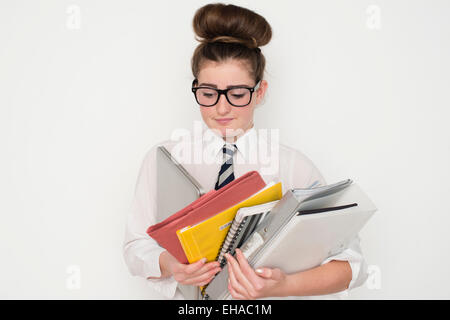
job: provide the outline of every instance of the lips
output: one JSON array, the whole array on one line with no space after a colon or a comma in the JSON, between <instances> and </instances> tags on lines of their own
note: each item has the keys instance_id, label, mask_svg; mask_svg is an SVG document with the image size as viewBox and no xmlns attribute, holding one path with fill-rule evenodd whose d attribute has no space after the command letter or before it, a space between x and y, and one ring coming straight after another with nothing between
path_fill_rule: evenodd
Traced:
<instances>
[{"instance_id":1,"label":"lips","mask_svg":"<svg viewBox=\"0 0 450 320\"><path fill-rule=\"evenodd\" d=\"M219 124L224 125L228 124L229 123L234 119L232 118L223 118L219 119L215 119Z\"/></svg>"}]
</instances>

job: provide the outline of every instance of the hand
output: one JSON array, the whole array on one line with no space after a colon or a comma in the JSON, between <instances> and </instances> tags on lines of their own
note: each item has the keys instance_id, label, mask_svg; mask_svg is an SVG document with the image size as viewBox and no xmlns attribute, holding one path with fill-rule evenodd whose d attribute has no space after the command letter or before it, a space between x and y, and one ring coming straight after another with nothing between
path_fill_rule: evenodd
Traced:
<instances>
[{"instance_id":1,"label":"hand","mask_svg":"<svg viewBox=\"0 0 450 320\"><path fill-rule=\"evenodd\" d=\"M206 257L194 263L190 264L184 264L180 263L174 258L175 261L173 261L169 264L169 268L172 275L177 282L181 284L199 286L203 286L209 283L220 270L220 266L219 262L215 261L206 264Z\"/></svg>"},{"instance_id":2,"label":"hand","mask_svg":"<svg viewBox=\"0 0 450 320\"><path fill-rule=\"evenodd\" d=\"M254 270L248 263L245 257L240 249L236 249L236 256L237 260L227 253L226 256L228 264L229 279L228 286L228 290L234 299L254 299L273 296L283 296L283 289L286 279L286 275L278 268L273 269L267 268L263 268Z\"/></svg>"}]
</instances>

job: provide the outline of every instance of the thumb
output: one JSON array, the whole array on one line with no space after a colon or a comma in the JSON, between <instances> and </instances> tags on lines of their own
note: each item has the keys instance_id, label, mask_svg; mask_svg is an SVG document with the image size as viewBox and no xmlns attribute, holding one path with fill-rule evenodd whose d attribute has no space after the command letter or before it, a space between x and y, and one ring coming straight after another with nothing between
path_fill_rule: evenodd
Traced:
<instances>
[{"instance_id":1,"label":"thumb","mask_svg":"<svg viewBox=\"0 0 450 320\"><path fill-rule=\"evenodd\" d=\"M264 278L269 279L272 277L272 270L268 268L259 268L254 271L258 274L258 275Z\"/></svg>"},{"instance_id":2,"label":"thumb","mask_svg":"<svg viewBox=\"0 0 450 320\"><path fill-rule=\"evenodd\" d=\"M267 279L272 279L276 280L280 278L281 276L281 270L277 269L278 268L273 269L269 268L259 268L254 271L260 276Z\"/></svg>"}]
</instances>

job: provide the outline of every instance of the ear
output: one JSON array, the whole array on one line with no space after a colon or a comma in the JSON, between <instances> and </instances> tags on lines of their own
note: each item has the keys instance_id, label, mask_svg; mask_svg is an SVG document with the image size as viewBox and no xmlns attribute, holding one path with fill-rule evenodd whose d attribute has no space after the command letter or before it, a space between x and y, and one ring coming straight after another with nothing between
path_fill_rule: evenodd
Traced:
<instances>
[{"instance_id":1,"label":"ear","mask_svg":"<svg viewBox=\"0 0 450 320\"><path fill-rule=\"evenodd\" d=\"M264 97L268 87L268 82L265 80L261 80L260 86L259 87L257 91L255 91L256 97L256 104L260 104Z\"/></svg>"}]
</instances>

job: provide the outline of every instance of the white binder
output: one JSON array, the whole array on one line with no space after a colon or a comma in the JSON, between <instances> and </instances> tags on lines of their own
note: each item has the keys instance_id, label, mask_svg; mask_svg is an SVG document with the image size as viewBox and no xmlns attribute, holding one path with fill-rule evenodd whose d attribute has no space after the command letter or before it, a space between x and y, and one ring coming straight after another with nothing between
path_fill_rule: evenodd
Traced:
<instances>
[{"instance_id":1,"label":"white binder","mask_svg":"<svg viewBox=\"0 0 450 320\"><path fill-rule=\"evenodd\" d=\"M240 248L253 268L263 267L278 268L287 273L299 272L318 266L327 258L341 252L347 248L350 242L358 233L377 209L361 188L350 180L346 180L335 184L311 189L292 189L287 191L283 197L256 229L250 237ZM228 273L227 264L222 270L205 289L203 299L232 299L227 289Z\"/></svg>"}]
</instances>

